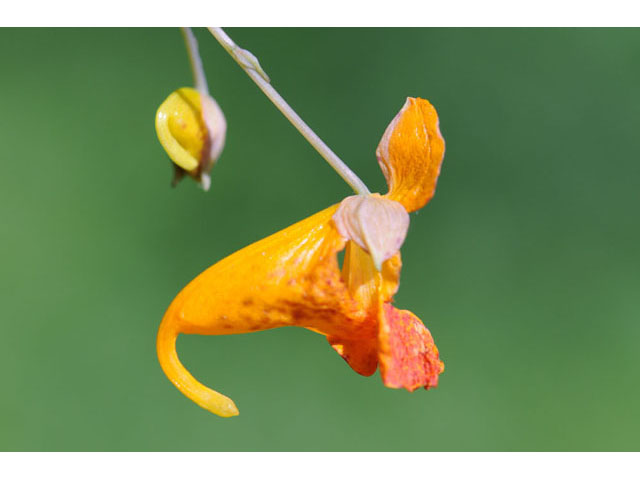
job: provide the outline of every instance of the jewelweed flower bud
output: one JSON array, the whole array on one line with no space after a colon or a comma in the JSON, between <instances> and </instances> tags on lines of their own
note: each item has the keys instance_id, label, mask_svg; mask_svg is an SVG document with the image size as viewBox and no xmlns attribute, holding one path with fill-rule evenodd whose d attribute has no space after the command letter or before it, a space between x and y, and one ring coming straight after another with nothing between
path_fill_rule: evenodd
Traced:
<instances>
[{"instance_id":1,"label":"jewelweed flower bud","mask_svg":"<svg viewBox=\"0 0 640 480\"><path fill-rule=\"evenodd\" d=\"M158 139L174 164L175 173L173 182L174 186L186 173L200 184L205 191L209 190L210 182L210 172L220 155L224 146L226 134L226 121L223 113L216 101L210 96L194 89L185 87L177 90L170 94L157 110L155 123Z\"/></svg>"}]
</instances>

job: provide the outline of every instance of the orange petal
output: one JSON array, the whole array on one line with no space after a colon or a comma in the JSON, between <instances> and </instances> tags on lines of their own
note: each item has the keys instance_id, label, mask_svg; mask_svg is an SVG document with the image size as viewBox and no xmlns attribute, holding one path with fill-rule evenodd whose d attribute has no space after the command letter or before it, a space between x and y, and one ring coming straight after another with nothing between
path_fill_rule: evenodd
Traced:
<instances>
[{"instance_id":1,"label":"orange petal","mask_svg":"<svg viewBox=\"0 0 640 480\"><path fill-rule=\"evenodd\" d=\"M406 310L399 310L388 304L384 304L381 314L379 338L379 355L381 375L385 385L394 388L403 388L412 391L420 387L428 388L437 386L439 374L444 371L444 364L439 359L438 350L434 343L430 332L414 314Z\"/></svg>"},{"instance_id":2,"label":"orange petal","mask_svg":"<svg viewBox=\"0 0 640 480\"><path fill-rule=\"evenodd\" d=\"M179 332L215 335L249 332L285 326L298 326L309 327L328 334L344 332L344 328L337 321L346 315L350 317L363 317L357 302L351 299L341 279L336 254L345 244L330 220L337 207L333 206L287 228L238 251L207 269L187 285L174 300L165 314L165 321L170 321Z\"/></svg>"},{"instance_id":3,"label":"orange petal","mask_svg":"<svg viewBox=\"0 0 640 480\"><path fill-rule=\"evenodd\" d=\"M367 321L362 323L359 329L359 336L355 339L337 335L327 337L329 343L358 374L369 376L376 371L378 363L378 317L383 303L391 300L398 287L401 262L399 253L383 263L381 273L376 270L372 257L361 248L353 241L348 241L343 263L342 276L351 297L355 300L367 316Z\"/></svg>"},{"instance_id":4,"label":"orange petal","mask_svg":"<svg viewBox=\"0 0 640 480\"><path fill-rule=\"evenodd\" d=\"M197 382L179 362L175 349L175 339L179 333L191 333L217 335L249 332L285 326L307 327L344 344L346 349L359 338L375 339L377 330L375 318L351 295L341 277L336 253L344 247L345 241L338 233L331 219L338 205L331 207L245 248L220 261L198 276L181 291L168 308L160 327L157 346L160 363L170 380L187 396L200 405L216 414L226 416L238 414L231 400Z\"/></svg>"},{"instance_id":5,"label":"orange petal","mask_svg":"<svg viewBox=\"0 0 640 480\"><path fill-rule=\"evenodd\" d=\"M401 202L409 212L420 209L433 197L445 149L445 143L439 129L439 122L436 110L427 100L416 98L408 98L405 104L387 128L376 150L377 158L389 186L388 198Z\"/></svg>"},{"instance_id":6,"label":"orange petal","mask_svg":"<svg viewBox=\"0 0 640 480\"><path fill-rule=\"evenodd\" d=\"M374 337L366 337L355 339L342 339L338 337L328 337L328 341L334 349L349 365L354 371L363 376L370 376L377 370L378 362L378 350L377 339Z\"/></svg>"}]
</instances>

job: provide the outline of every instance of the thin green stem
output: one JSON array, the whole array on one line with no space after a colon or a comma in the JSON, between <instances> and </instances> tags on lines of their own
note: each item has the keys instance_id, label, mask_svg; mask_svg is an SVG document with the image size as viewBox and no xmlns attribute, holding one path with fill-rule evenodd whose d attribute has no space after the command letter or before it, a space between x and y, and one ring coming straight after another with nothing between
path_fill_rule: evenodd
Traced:
<instances>
[{"instance_id":1,"label":"thin green stem","mask_svg":"<svg viewBox=\"0 0 640 480\"><path fill-rule=\"evenodd\" d=\"M261 67L258 60L252 53L237 46L233 40L219 27L209 27L209 31L223 47L230 54L262 91L292 124L358 195L363 195L371 193L362 181L313 131L288 104L271 85L269 78Z\"/></svg>"},{"instance_id":2,"label":"thin green stem","mask_svg":"<svg viewBox=\"0 0 640 480\"><path fill-rule=\"evenodd\" d=\"M181 31L183 35L189 58L194 80L195 88L202 94L209 95L208 87L206 78L198 48L198 43L191 29L187 27L181 27Z\"/></svg>"}]
</instances>

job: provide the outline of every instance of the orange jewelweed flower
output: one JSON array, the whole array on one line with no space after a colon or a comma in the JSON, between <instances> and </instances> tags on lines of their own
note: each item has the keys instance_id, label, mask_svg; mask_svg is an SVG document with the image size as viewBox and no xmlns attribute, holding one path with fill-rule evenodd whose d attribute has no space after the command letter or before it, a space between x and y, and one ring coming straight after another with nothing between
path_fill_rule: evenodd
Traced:
<instances>
[{"instance_id":1,"label":"orange jewelweed flower","mask_svg":"<svg viewBox=\"0 0 640 480\"><path fill-rule=\"evenodd\" d=\"M222 417L237 415L238 410L231 399L199 383L178 360L175 341L180 333L216 335L245 333L286 326L300 326L326 336L329 343L357 373L368 376L373 374L379 365L383 382L387 387L413 389L435 387L444 368L430 333L417 316L409 311L396 309L391 302L398 288L401 263L399 249L408 228L408 213L422 208L433 196L445 148L435 108L425 99L409 98L386 130L375 154L389 185L389 193L353 196L312 216L236 252L207 269L187 285L172 302L164 316L157 336L157 350L160 363L166 375L182 393L202 407ZM337 253L346 248L343 266L340 270Z\"/></svg>"}]
</instances>

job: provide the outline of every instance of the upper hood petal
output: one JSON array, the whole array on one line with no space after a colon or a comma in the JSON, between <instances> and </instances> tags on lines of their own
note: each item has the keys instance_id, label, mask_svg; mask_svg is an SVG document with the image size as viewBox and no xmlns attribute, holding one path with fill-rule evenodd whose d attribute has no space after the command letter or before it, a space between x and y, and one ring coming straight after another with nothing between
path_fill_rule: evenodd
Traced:
<instances>
[{"instance_id":1,"label":"upper hood petal","mask_svg":"<svg viewBox=\"0 0 640 480\"><path fill-rule=\"evenodd\" d=\"M436 110L427 100L409 97L400 111L388 126L376 150L378 161L387 181L389 188L388 198L399 202L410 212L420 209L433 197L445 150L445 143L439 129L439 120Z\"/></svg>"}]
</instances>

